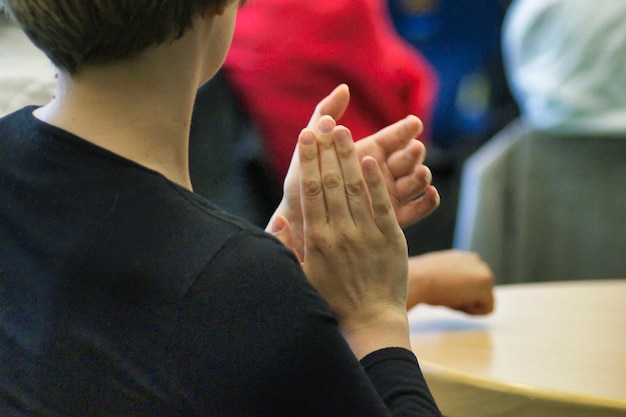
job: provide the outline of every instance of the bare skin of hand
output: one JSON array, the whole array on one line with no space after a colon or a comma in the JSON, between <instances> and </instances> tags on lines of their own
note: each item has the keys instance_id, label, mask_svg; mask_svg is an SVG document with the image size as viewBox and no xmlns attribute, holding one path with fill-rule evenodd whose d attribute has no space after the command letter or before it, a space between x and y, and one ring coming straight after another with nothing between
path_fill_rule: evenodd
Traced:
<instances>
[{"instance_id":1,"label":"bare skin of hand","mask_svg":"<svg viewBox=\"0 0 626 417\"><path fill-rule=\"evenodd\" d=\"M380 130L374 134L355 142L358 157L371 156L376 159L383 173L386 186L400 226L405 228L423 219L439 206L439 196L435 188L431 186L432 175L429 168L423 164L426 154L425 145L417 139L424 129L421 120L412 114L405 118ZM349 87L342 83L317 105L309 123L308 128L314 129L322 116L328 115L338 121L347 108L350 98Z\"/></svg>"},{"instance_id":2,"label":"bare skin of hand","mask_svg":"<svg viewBox=\"0 0 626 417\"><path fill-rule=\"evenodd\" d=\"M406 308L408 260L406 240L395 216L379 166L374 158L368 156L359 162L349 130L340 126L336 127L332 118L324 116L319 123L319 136L307 128L300 134L299 145L301 203L303 212L305 245L304 249L303 268L308 278L328 303L355 355L360 358L374 350L391 346L410 348Z\"/></svg>"},{"instance_id":3,"label":"bare skin of hand","mask_svg":"<svg viewBox=\"0 0 626 417\"><path fill-rule=\"evenodd\" d=\"M430 185L432 177L428 168L422 164L425 156L425 146L415 139L421 132L422 126L418 118L410 116L354 144L359 156L370 155L375 157L384 175L384 180L400 225L405 227L422 219L432 212L439 204L439 197L435 188ZM488 266L473 254L453 251L442 251L411 258L409 265L409 292L408 309L419 303L442 305L472 314L487 314L493 310L493 276ZM299 162L296 152L284 185L283 201L268 225L267 230L275 235L302 260L304 255L304 245L299 183L300 179ZM317 105L308 127L319 134L316 124L324 114L336 118L340 118L349 103L349 91L346 85L341 85Z\"/></svg>"},{"instance_id":4,"label":"bare skin of hand","mask_svg":"<svg viewBox=\"0 0 626 417\"><path fill-rule=\"evenodd\" d=\"M444 306L474 315L483 315L491 313L494 308L494 297L493 292L494 278L491 269L476 253L457 250L443 250L409 258L409 291L407 305L409 309L420 303Z\"/></svg>"},{"instance_id":5,"label":"bare skin of hand","mask_svg":"<svg viewBox=\"0 0 626 417\"><path fill-rule=\"evenodd\" d=\"M383 174L384 181L399 223L404 228L422 219L432 212L439 204L439 196L436 189L431 184L432 176L430 171L423 163L425 155L424 145L415 138L423 131L421 122L416 116L409 116L354 144L359 158L370 156L376 160ZM303 247L302 210L300 206L300 173L297 148L284 184L282 201L268 225L266 231L273 232L277 227L274 223L278 217L286 218L290 224L292 236L292 247L299 257L303 258ZM341 85L317 105L308 127L317 134L317 124L322 116L326 114L336 119L342 115L349 103L349 91L346 85Z\"/></svg>"}]
</instances>

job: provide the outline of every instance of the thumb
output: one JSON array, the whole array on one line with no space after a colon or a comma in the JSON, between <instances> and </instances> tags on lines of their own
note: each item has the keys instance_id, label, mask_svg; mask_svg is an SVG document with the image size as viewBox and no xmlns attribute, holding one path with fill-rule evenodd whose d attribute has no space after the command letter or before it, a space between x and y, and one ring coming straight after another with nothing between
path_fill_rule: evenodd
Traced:
<instances>
[{"instance_id":1,"label":"thumb","mask_svg":"<svg viewBox=\"0 0 626 417\"><path fill-rule=\"evenodd\" d=\"M334 120L339 120L347 109L350 99L350 94L348 86L345 84L340 84L327 96L318 103L308 125L309 128L316 130L319 119L325 115L330 115Z\"/></svg>"},{"instance_id":2,"label":"thumb","mask_svg":"<svg viewBox=\"0 0 626 417\"><path fill-rule=\"evenodd\" d=\"M280 215L276 215L271 226L271 234L280 241L286 247L292 251L297 258L301 261L295 248L293 233L289 221L285 217Z\"/></svg>"}]
</instances>

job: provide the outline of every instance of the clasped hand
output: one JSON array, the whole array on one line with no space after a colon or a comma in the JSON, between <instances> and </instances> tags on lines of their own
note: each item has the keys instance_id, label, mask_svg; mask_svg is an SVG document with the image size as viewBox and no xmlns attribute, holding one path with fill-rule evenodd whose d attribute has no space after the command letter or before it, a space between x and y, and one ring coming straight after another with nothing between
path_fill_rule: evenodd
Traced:
<instances>
[{"instance_id":1,"label":"clasped hand","mask_svg":"<svg viewBox=\"0 0 626 417\"><path fill-rule=\"evenodd\" d=\"M355 143L356 152L360 158L367 156L373 157L380 167L391 203L401 227L406 227L422 219L432 212L439 205L439 196L436 190L431 184L432 176L429 169L423 163L425 155L425 146L415 138L422 132L422 123L416 116L409 116ZM291 228L290 245L301 258L304 253L304 246L302 222L302 210L300 204L300 183L301 173L299 164L298 151L296 150L283 186L283 197L267 228L268 232L275 233L283 223L281 217L288 218ZM340 85L317 105L307 128L317 134L319 121L325 114L338 121L349 104L349 91L347 85Z\"/></svg>"},{"instance_id":2,"label":"clasped hand","mask_svg":"<svg viewBox=\"0 0 626 417\"><path fill-rule=\"evenodd\" d=\"M331 117L325 116L319 120L317 131L305 129L299 134L298 155L300 171L300 197L302 210L304 243L303 269L308 278L328 303L354 353L360 357L378 348L389 346L400 346L409 348L406 312L408 260L406 239L399 225L378 163L372 156L359 160L349 129L337 125Z\"/></svg>"}]
</instances>

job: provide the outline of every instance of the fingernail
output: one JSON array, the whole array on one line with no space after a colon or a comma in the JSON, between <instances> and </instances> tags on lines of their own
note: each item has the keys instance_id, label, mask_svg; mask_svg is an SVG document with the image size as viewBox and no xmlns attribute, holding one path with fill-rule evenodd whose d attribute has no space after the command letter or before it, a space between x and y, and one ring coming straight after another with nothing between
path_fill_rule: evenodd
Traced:
<instances>
[{"instance_id":1,"label":"fingernail","mask_svg":"<svg viewBox=\"0 0 626 417\"><path fill-rule=\"evenodd\" d=\"M371 157L365 157L362 162L363 169L368 173L373 172L374 169L376 164L375 159Z\"/></svg>"},{"instance_id":2,"label":"fingernail","mask_svg":"<svg viewBox=\"0 0 626 417\"><path fill-rule=\"evenodd\" d=\"M334 127L334 123L332 118L328 117L323 117L319 122L318 127L321 133L327 134L331 133Z\"/></svg>"},{"instance_id":3,"label":"fingernail","mask_svg":"<svg viewBox=\"0 0 626 417\"><path fill-rule=\"evenodd\" d=\"M338 143L343 143L347 141L349 137L348 133L344 130L343 129L341 130L337 130L335 133L335 141Z\"/></svg>"},{"instance_id":4,"label":"fingernail","mask_svg":"<svg viewBox=\"0 0 626 417\"><path fill-rule=\"evenodd\" d=\"M300 142L304 145L310 145L314 143L315 142L315 138L314 134L310 131L304 129L301 133L300 138Z\"/></svg>"},{"instance_id":5,"label":"fingernail","mask_svg":"<svg viewBox=\"0 0 626 417\"><path fill-rule=\"evenodd\" d=\"M285 224L284 220L280 217L278 217L273 221L272 226L272 233L276 233L280 232L284 229L285 225Z\"/></svg>"}]
</instances>

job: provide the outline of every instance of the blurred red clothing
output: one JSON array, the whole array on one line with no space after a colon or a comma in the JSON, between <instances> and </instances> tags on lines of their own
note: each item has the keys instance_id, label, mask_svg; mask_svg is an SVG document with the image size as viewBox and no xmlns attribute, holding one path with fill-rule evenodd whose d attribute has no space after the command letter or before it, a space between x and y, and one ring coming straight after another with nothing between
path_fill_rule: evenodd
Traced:
<instances>
[{"instance_id":1,"label":"blurred red clothing","mask_svg":"<svg viewBox=\"0 0 626 417\"><path fill-rule=\"evenodd\" d=\"M351 130L355 139L360 139L410 114L420 116L427 130L431 118L437 86L436 75L424 58L397 34L390 19L384 0L317 0L313 2L290 0L249 1L239 12L233 43L225 64L226 74L242 102L245 109L257 125L281 181L287 171L300 130L305 127L316 104L341 82L350 86L351 98L349 109L339 122Z\"/></svg>"}]
</instances>

